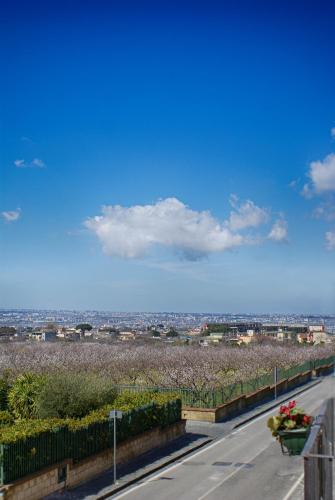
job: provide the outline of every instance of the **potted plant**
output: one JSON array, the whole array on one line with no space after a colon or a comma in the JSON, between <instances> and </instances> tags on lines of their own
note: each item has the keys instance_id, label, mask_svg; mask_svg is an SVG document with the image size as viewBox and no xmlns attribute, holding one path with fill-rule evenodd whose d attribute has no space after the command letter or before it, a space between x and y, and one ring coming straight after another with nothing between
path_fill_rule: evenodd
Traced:
<instances>
[{"instance_id":1,"label":"potted plant","mask_svg":"<svg viewBox=\"0 0 335 500\"><path fill-rule=\"evenodd\" d=\"M303 449L308 436L313 417L309 415L301 408L297 407L295 401L292 401L285 405L280 406L278 415L269 418L267 424L272 433L272 435L278 439L281 445L282 452L285 454L294 455L300 455Z\"/></svg>"}]
</instances>

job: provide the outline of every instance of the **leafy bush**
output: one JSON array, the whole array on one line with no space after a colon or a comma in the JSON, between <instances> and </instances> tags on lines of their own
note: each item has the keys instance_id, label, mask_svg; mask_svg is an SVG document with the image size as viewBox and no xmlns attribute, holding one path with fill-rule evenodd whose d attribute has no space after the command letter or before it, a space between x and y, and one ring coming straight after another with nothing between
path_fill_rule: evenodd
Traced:
<instances>
[{"instance_id":1,"label":"leafy bush","mask_svg":"<svg viewBox=\"0 0 335 500\"><path fill-rule=\"evenodd\" d=\"M122 420L118 422L118 428L123 427L123 431L124 439L136 434L137 431L142 432L156 426L163 427L181 419L181 400L171 393L161 393L145 392L138 394L126 392L117 397L112 404L100 408L91 412L81 419L70 418L64 419L57 418L39 419L22 419L9 426L0 429L0 443L5 444L13 443L51 431L56 432L62 429L73 431L87 430L92 425L104 423L109 424L109 412L114 409L122 410L124 414Z\"/></svg>"},{"instance_id":2,"label":"leafy bush","mask_svg":"<svg viewBox=\"0 0 335 500\"><path fill-rule=\"evenodd\" d=\"M8 393L8 409L16 419L32 418L36 418L37 414L37 399L45 382L45 377L43 376L31 373L26 373L18 376Z\"/></svg>"},{"instance_id":3,"label":"leafy bush","mask_svg":"<svg viewBox=\"0 0 335 500\"><path fill-rule=\"evenodd\" d=\"M96 376L92 376L73 374L60 374L48 377L38 396L36 404L37 408L37 416L42 419L47 418L80 418L86 415L91 411L113 402L116 396L116 392L111 382Z\"/></svg>"},{"instance_id":4,"label":"leafy bush","mask_svg":"<svg viewBox=\"0 0 335 500\"><path fill-rule=\"evenodd\" d=\"M108 418L109 411L115 407L124 411L122 419L117 421L117 438L119 442L151 429L172 424L181 419L181 401L170 394L144 393L134 396L134 406L139 400L146 401L146 406L130 408L129 394L125 396L126 404L122 396L113 405L109 405L94 411L82 419L49 419L21 420L13 425L0 428L0 443L4 444L2 460L3 482L7 483L61 461L65 458L71 458L76 462L101 451L111 446L113 437L113 427Z\"/></svg>"},{"instance_id":5,"label":"leafy bush","mask_svg":"<svg viewBox=\"0 0 335 500\"><path fill-rule=\"evenodd\" d=\"M4 411L0 411L0 426L9 425L13 424L14 423L14 419L12 414L6 410L2 410Z\"/></svg>"},{"instance_id":6,"label":"leafy bush","mask_svg":"<svg viewBox=\"0 0 335 500\"><path fill-rule=\"evenodd\" d=\"M6 410L8 407L8 392L10 387L9 382L7 377L4 377L0 379L0 411Z\"/></svg>"}]
</instances>

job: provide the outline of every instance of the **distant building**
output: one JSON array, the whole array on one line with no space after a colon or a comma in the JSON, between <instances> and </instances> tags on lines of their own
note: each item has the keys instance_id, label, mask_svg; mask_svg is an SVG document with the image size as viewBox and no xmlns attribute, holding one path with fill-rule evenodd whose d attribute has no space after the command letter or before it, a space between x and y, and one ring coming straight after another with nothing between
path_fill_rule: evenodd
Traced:
<instances>
[{"instance_id":1,"label":"distant building","mask_svg":"<svg viewBox=\"0 0 335 500\"><path fill-rule=\"evenodd\" d=\"M324 325L309 325L308 327L308 331L309 333L320 332L324 332L325 330L325 329Z\"/></svg>"},{"instance_id":2,"label":"distant building","mask_svg":"<svg viewBox=\"0 0 335 500\"><path fill-rule=\"evenodd\" d=\"M247 334L249 335L243 335L238 338L239 344L244 343L244 344L248 344L255 341L255 338L251 335Z\"/></svg>"},{"instance_id":3,"label":"distant building","mask_svg":"<svg viewBox=\"0 0 335 500\"><path fill-rule=\"evenodd\" d=\"M307 332L302 334L298 334L297 337L298 342L303 343L309 343L318 344L323 342L327 342L329 339L328 335L326 333L323 325L319 325L315 326L309 326Z\"/></svg>"},{"instance_id":4,"label":"distant building","mask_svg":"<svg viewBox=\"0 0 335 500\"><path fill-rule=\"evenodd\" d=\"M118 336L120 340L125 341L135 340L136 336L136 334L134 332L130 331L121 331Z\"/></svg>"},{"instance_id":5,"label":"distant building","mask_svg":"<svg viewBox=\"0 0 335 500\"><path fill-rule=\"evenodd\" d=\"M54 331L44 331L46 332L42 332L40 340L43 341L49 342L56 341L57 337L57 333Z\"/></svg>"},{"instance_id":6,"label":"distant building","mask_svg":"<svg viewBox=\"0 0 335 500\"><path fill-rule=\"evenodd\" d=\"M232 322L212 323L208 323L203 326L203 330L205 334L209 334L213 333L222 334L230 338L232 337L236 338L240 333L244 334L251 330L255 333L260 333L263 325L259 322L255 322Z\"/></svg>"}]
</instances>

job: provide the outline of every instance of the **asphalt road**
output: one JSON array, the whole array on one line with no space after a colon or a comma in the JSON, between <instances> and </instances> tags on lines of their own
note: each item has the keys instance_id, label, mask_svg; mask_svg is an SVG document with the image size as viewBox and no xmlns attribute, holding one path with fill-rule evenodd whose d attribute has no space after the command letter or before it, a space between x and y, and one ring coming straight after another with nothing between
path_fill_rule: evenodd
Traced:
<instances>
[{"instance_id":1,"label":"asphalt road","mask_svg":"<svg viewBox=\"0 0 335 500\"><path fill-rule=\"evenodd\" d=\"M109 498L131 500L230 500L300 500L302 491L303 465L301 457L282 456L279 443L275 441L266 425L268 417L276 411L270 410L269 412L244 425L227 435L216 440L209 446L147 478L119 494L114 495ZM297 396L297 403L310 413L317 415L317 411L324 399L335 395L335 377L327 377L318 385Z\"/></svg>"}]
</instances>

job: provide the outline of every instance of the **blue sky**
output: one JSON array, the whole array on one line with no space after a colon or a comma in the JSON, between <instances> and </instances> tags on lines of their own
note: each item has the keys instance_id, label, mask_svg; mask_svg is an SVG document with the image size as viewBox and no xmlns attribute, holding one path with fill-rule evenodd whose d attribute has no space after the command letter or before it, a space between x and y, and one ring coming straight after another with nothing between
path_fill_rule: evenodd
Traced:
<instances>
[{"instance_id":1,"label":"blue sky","mask_svg":"<svg viewBox=\"0 0 335 500\"><path fill-rule=\"evenodd\" d=\"M306 312L335 313L335 155L335 126L334 5L330 2L240 2L14 2L6 2L1 21L1 151L0 204L1 270L0 295L2 307L63 308L162 311L262 312Z\"/></svg>"}]
</instances>

